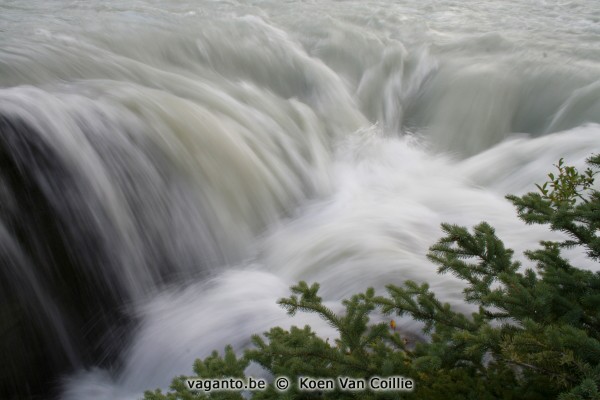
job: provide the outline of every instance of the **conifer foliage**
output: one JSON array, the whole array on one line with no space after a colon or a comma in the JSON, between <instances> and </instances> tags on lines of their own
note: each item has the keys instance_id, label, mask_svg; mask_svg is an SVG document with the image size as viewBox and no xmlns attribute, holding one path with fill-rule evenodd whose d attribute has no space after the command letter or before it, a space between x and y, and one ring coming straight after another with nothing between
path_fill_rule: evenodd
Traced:
<instances>
[{"instance_id":1,"label":"conifer foliage","mask_svg":"<svg viewBox=\"0 0 600 400\"><path fill-rule=\"evenodd\" d=\"M331 342L316 335L309 326L287 330L276 328L252 338L254 346L238 358L229 346L222 357L215 353L204 360L197 360L194 366L196 377L243 377L245 368L253 361L275 376L292 377L290 390L279 392L271 384L266 391L191 393L185 386L183 376L174 380L169 393L164 394L159 390L144 393L147 400L206 399L312 399L389 399L402 398L435 399L600 399L600 273L575 267L563 254L565 248L582 248L593 262L600 261L600 192L594 189L594 169L600 167L600 155L587 160L591 168L581 173L560 160L556 167L557 173L548 175L549 181L538 187L539 192L507 197L516 207L519 217L528 224L545 224L550 230L564 233L565 240L541 242L541 247L524 253L532 266L524 266L514 259L512 250L505 247L491 226L484 222L471 229L443 223L444 237L431 247L428 256L441 274L451 273L465 282L464 300L478 307L478 312L466 316L441 302L425 283L407 281L401 286L387 285L387 295L379 296L371 288L344 301L344 313L337 314L323 304L318 294L320 285L301 282L291 288L292 295L278 301L291 315L300 312L316 313L338 331L339 338ZM355 391L300 391L295 382L296 377L306 376L336 379L340 376L361 378L393 376L411 377L415 382L415 389L409 392ZM370 320L374 315L383 313L393 318L404 316L423 322L423 340L415 342L387 323L371 324Z\"/></svg>"}]
</instances>

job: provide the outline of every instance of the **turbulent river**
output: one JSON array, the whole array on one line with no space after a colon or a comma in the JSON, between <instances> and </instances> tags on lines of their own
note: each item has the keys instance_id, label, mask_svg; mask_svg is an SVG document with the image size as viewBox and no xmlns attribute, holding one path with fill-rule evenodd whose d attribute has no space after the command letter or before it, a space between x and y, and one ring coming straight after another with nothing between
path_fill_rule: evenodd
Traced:
<instances>
[{"instance_id":1,"label":"turbulent river","mask_svg":"<svg viewBox=\"0 0 600 400\"><path fill-rule=\"evenodd\" d=\"M428 281L439 296L461 310L461 282L440 274L426 258L427 249L441 236L441 221L471 226L485 219L495 226L500 237L519 254L550 235L543 228L523 225L504 195L525 193L543 180L559 157L578 167L600 147L600 4L597 0L424 1L322 1L64 0L32 1L0 0L0 318L0 397L117 400L140 399L144 390L167 386L174 375L191 373L193 360L231 343L239 352L249 344L249 337L272 327L311 324L324 336L334 335L329 326L311 315L288 316L276 303L296 281L321 282L323 300L337 311L343 298L372 286L381 294L386 284L409 280ZM402 319L401 329L419 331L416 323Z\"/></svg>"}]
</instances>

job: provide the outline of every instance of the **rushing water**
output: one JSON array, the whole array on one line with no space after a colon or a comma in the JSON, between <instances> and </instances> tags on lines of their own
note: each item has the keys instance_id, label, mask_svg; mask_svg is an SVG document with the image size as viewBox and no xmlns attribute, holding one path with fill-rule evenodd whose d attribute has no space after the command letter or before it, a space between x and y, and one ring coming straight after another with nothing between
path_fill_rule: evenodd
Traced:
<instances>
[{"instance_id":1,"label":"rushing water","mask_svg":"<svg viewBox=\"0 0 600 400\"><path fill-rule=\"evenodd\" d=\"M324 299L335 309L343 298L371 286L381 291L386 284L407 280L428 281L439 295L459 308L461 284L449 276L439 276L424 254L441 233L439 223L446 221L470 226L484 219L492 223L506 243L519 252L548 237L546 230L521 224L503 195L530 191L560 157L579 167L600 145L600 4L597 0L423 1L198 1L186 0L34 1L0 0L0 316L4 322L0 332L0 397L58 394L63 399L125 400L139 398L144 389L167 386L173 376L190 372L193 360L229 343L242 350L251 335L275 326L310 323L326 337L334 332L312 316L289 317L275 304L297 280L320 281ZM405 330L418 328L410 321L402 321Z\"/></svg>"}]
</instances>

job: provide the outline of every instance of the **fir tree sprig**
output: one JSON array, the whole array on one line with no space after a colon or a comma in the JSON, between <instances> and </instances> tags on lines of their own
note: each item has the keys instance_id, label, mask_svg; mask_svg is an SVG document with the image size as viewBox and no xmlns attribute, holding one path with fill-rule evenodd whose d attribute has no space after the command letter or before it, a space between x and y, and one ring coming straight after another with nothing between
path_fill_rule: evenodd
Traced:
<instances>
[{"instance_id":1,"label":"fir tree sprig","mask_svg":"<svg viewBox=\"0 0 600 400\"><path fill-rule=\"evenodd\" d=\"M252 338L253 347L238 358L229 346L222 357L216 353L194 364L194 372L203 377L242 376L247 365L253 361L273 375L327 377L349 376L360 377L402 375L416 379L415 392L303 392L294 384L287 392L278 392L271 386L265 391L252 393L252 399L378 399L401 398L438 399L554 399L565 400L600 399L600 273L575 267L562 253L564 247L581 247L594 262L600 258L600 194L593 188L595 172L591 169L600 167L600 155L588 159L589 169L581 173L561 160L557 163L558 175L549 174L550 181L537 187L540 192L507 197L516 206L519 217L528 224L545 224L552 230L565 233L569 238L561 241L543 241L540 248L526 251L525 256L533 265L527 269L513 259L514 251L506 247L489 224L482 222L471 229L443 223L444 237L431 247L428 257L438 268L438 274L450 273L465 282L464 299L479 309L467 316L439 300L426 283L406 281L402 286L386 285L386 295L377 296L372 288L343 301L343 312L337 313L323 304L318 285L301 282L291 288L292 294L278 302L292 315L300 311L317 314L338 332L339 338L332 343L319 337L309 326L287 330L277 327ZM174 379L170 393L164 394L159 390L145 393L146 400L207 399L239 399L239 393L217 392L207 395L190 392L184 385L184 376ZM370 324L373 313L411 318L423 322L424 338L407 345L407 338L385 323Z\"/></svg>"}]
</instances>

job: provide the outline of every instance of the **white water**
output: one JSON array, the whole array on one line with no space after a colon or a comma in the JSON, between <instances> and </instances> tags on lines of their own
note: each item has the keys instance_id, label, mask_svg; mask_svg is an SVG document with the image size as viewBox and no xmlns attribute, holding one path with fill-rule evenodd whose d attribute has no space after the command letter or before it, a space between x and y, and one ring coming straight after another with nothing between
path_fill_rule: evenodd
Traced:
<instances>
[{"instance_id":1,"label":"white water","mask_svg":"<svg viewBox=\"0 0 600 400\"><path fill-rule=\"evenodd\" d=\"M311 324L327 337L334 332L312 316L289 317L275 304L297 280L320 281L324 299L336 309L343 298L373 285L381 293L385 285L410 279L430 282L435 292L461 309L459 282L449 276L439 276L424 255L441 234L441 221L470 226L486 219L518 254L549 235L545 229L522 224L503 195L524 193L541 181L560 157L579 168L600 143L600 5L597 1L532 1L396 2L148 1L0 3L0 114L24 120L40 134L36 139L73 175L74 192L54 189L52 177L46 179L52 199L65 206L62 215L75 232L94 232L105 260L99 271L85 248L77 249L83 268L114 292L127 312L140 317L140 323L120 354L122 368L82 368L64 378L63 399L137 399L145 389L167 386L174 375L190 373L193 360L230 343L242 350L251 335L278 326ZM402 329L417 329L412 322L403 320Z\"/></svg>"}]
</instances>

